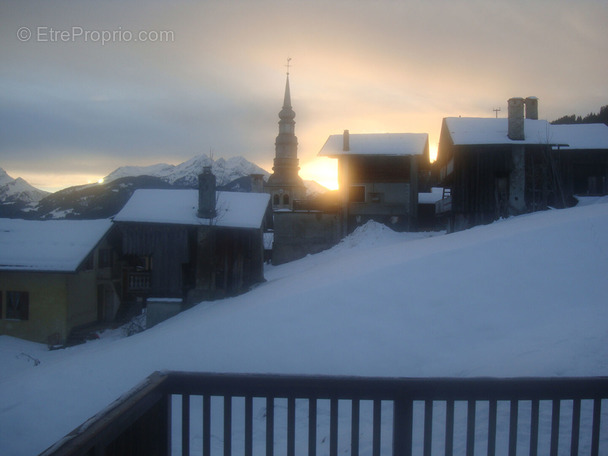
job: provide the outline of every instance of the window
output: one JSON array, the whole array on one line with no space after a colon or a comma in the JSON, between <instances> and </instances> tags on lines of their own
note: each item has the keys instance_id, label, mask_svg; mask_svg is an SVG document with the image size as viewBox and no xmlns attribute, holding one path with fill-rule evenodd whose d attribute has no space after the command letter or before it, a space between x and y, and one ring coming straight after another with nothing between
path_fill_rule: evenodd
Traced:
<instances>
[{"instance_id":1,"label":"window","mask_svg":"<svg viewBox=\"0 0 608 456\"><path fill-rule=\"evenodd\" d=\"M351 186L349 190L349 201L352 202L365 202L365 187L363 186Z\"/></svg>"},{"instance_id":2,"label":"window","mask_svg":"<svg viewBox=\"0 0 608 456\"><path fill-rule=\"evenodd\" d=\"M289 195L285 194L284 196L283 194L283 205L289 205Z\"/></svg>"},{"instance_id":3,"label":"window","mask_svg":"<svg viewBox=\"0 0 608 456\"><path fill-rule=\"evenodd\" d=\"M2 299L3 295L1 291L0 292L0 319L2 319L3 312Z\"/></svg>"},{"instance_id":4,"label":"window","mask_svg":"<svg viewBox=\"0 0 608 456\"><path fill-rule=\"evenodd\" d=\"M275 194L273 198L273 205L278 206L280 204L279 195L277 194Z\"/></svg>"},{"instance_id":5,"label":"window","mask_svg":"<svg viewBox=\"0 0 608 456\"><path fill-rule=\"evenodd\" d=\"M25 320L29 320L29 293L21 291L7 291L6 296L7 296L6 317L8 319Z\"/></svg>"}]
</instances>

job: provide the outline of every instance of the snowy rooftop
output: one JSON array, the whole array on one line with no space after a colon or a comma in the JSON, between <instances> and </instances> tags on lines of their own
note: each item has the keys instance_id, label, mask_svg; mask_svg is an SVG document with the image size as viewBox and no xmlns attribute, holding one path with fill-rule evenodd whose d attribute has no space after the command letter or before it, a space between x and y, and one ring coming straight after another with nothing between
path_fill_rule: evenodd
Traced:
<instances>
[{"instance_id":1,"label":"snowy rooftop","mask_svg":"<svg viewBox=\"0 0 608 456\"><path fill-rule=\"evenodd\" d=\"M113 219L118 222L134 222L180 224L185 225L206 225L211 224L221 227L244 228L260 228L269 202L269 195L264 193L218 192L216 206L217 216L212 220L197 217L198 205L198 190L186 189L161 190L157 189L140 189L135 191L133 195L124 207Z\"/></svg>"},{"instance_id":2,"label":"snowy rooftop","mask_svg":"<svg viewBox=\"0 0 608 456\"><path fill-rule=\"evenodd\" d=\"M425 154L428 148L428 134L424 133L383 133L379 134L349 134L349 151L343 151L343 134L330 135L318 155L320 156L337 157L347 155L388 155L392 156L421 155Z\"/></svg>"},{"instance_id":3,"label":"snowy rooftop","mask_svg":"<svg viewBox=\"0 0 608 456\"><path fill-rule=\"evenodd\" d=\"M608 149L608 126L604 124L577 124L575 125L551 125L552 142L560 144L568 144L570 147L562 147L562 149Z\"/></svg>"},{"instance_id":4,"label":"snowy rooftop","mask_svg":"<svg viewBox=\"0 0 608 456\"><path fill-rule=\"evenodd\" d=\"M9 219L0 219L0 270L18 270L70 272L76 270L112 226L112 222L108 219L100 220L64 220L40 221Z\"/></svg>"},{"instance_id":5,"label":"snowy rooftop","mask_svg":"<svg viewBox=\"0 0 608 456\"><path fill-rule=\"evenodd\" d=\"M444 119L455 146L456 145L466 145L489 144L499 145L510 144L538 144L567 145L573 149L608 149L608 126L601 124L554 125L544 120L524 119L524 126L525 140L511 140L508 136L508 118L495 119L491 118L449 117Z\"/></svg>"}]
</instances>

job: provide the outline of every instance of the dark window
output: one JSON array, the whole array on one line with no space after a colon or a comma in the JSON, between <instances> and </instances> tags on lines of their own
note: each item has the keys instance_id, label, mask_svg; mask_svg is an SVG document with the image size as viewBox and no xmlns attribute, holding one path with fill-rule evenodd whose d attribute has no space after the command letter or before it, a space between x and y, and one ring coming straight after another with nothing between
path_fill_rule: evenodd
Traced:
<instances>
[{"instance_id":1,"label":"dark window","mask_svg":"<svg viewBox=\"0 0 608 456\"><path fill-rule=\"evenodd\" d=\"M101 268L106 268L111 266L112 264L112 250L110 249L100 249L98 255L98 267Z\"/></svg>"},{"instance_id":2,"label":"dark window","mask_svg":"<svg viewBox=\"0 0 608 456\"><path fill-rule=\"evenodd\" d=\"M7 291L6 295L7 299L6 318L9 319L24 320L28 320L29 316L29 293L20 291Z\"/></svg>"},{"instance_id":3,"label":"dark window","mask_svg":"<svg viewBox=\"0 0 608 456\"><path fill-rule=\"evenodd\" d=\"M363 186L351 186L349 190L349 201L352 202L365 202L365 187Z\"/></svg>"},{"instance_id":4,"label":"dark window","mask_svg":"<svg viewBox=\"0 0 608 456\"><path fill-rule=\"evenodd\" d=\"M283 197L283 204L285 205L289 205L289 195L285 194Z\"/></svg>"},{"instance_id":5,"label":"dark window","mask_svg":"<svg viewBox=\"0 0 608 456\"><path fill-rule=\"evenodd\" d=\"M280 204L279 194L275 194L273 198L273 204L276 206Z\"/></svg>"},{"instance_id":6,"label":"dark window","mask_svg":"<svg viewBox=\"0 0 608 456\"><path fill-rule=\"evenodd\" d=\"M3 295L1 291L0 292L0 319L2 319L3 312L2 309L3 309L2 302L2 297Z\"/></svg>"}]
</instances>

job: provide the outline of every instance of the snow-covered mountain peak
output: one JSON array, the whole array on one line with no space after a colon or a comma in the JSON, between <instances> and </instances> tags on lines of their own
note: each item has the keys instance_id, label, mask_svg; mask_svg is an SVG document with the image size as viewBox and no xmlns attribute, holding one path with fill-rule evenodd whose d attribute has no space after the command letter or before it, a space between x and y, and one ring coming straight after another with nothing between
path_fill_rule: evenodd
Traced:
<instances>
[{"instance_id":1,"label":"snow-covered mountain peak","mask_svg":"<svg viewBox=\"0 0 608 456\"><path fill-rule=\"evenodd\" d=\"M20 177L15 179L8 175L4 169L0 168L0 203L36 203L49 194L48 192L36 188Z\"/></svg>"},{"instance_id":2,"label":"snow-covered mountain peak","mask_svg":"<svg viewBox=\"0 0 608 456\"><path fill-rule=\"evenodd\" d=\"M127 166L119 168L104 178L104 182L110 182L119 178L131 176L132 177L147 175L160 178L164 181L173 185L188 186L196 186L198 176L202 171L204 166L211 166L213 172L216 176L218 185L224 185L240 177L255 173L262 174L267 177L269 173L255 164L250 162L243 157L232 157L228 159L220 158L215 160L202 153L178 165L160 164L140 167L136 166Z\"/></svg>"}]
</instances>

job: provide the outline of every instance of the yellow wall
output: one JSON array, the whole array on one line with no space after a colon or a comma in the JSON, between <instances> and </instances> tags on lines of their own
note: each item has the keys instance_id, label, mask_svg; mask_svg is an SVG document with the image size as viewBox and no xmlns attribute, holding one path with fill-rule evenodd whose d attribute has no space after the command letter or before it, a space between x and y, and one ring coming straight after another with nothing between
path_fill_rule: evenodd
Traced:
<instances>
[{"instance_id":1,"label":"yellow wall","mask_svg":"<svg viewBox=\"0 0 608 456\"><path fill-rule=\"evenodd\" d=\"M67 337L66 317L67 313L67 274L51 273L19 272L10 272L0 271L0 291L2 295L2 317L0 321L0 333L46 344L50 335L57 333L62 341ZM7 298L6 291L24 291L29 293L29 320L6 320Z\"/></svg>"}]
</instances>

